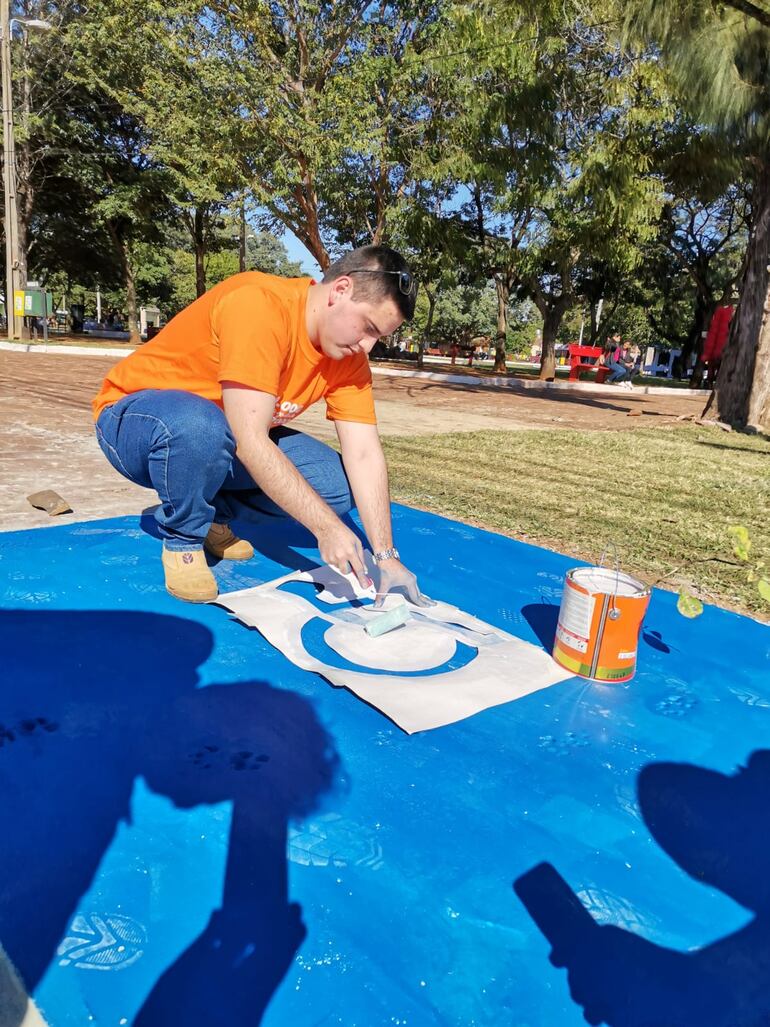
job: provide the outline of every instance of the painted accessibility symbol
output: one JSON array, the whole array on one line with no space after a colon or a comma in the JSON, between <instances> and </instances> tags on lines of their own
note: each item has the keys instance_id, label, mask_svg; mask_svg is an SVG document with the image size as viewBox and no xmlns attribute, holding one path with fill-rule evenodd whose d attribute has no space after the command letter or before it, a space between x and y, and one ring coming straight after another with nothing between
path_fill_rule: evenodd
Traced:
<instances>
[{"instance_id":1,"label":"painted accessibility symbol","mask_svg":"<svg viewBox=\"0 0 770 1027\"><path fill-rule=\"evenodd\" d=\"M115 970L124 969L136 962L143 954L143 947L146 942L146 931L142 925L130 918L119 914L106 915L77 913L73 919L67 935L57 949L60 967L73 966L80 969Z\"/></svg>"}]
</instances>

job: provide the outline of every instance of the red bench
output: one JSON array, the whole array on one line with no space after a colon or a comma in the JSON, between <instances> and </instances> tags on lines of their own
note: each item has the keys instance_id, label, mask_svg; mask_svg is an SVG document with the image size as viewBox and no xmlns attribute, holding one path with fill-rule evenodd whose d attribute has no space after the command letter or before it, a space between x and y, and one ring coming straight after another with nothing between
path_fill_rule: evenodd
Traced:
<instances>
[{"instance_id":1,"label":"red bench","mask_svg":"<svg viewBox=\"0 0 770 1027\"><path fill-rule=\"evenodd\" d=\"M597 385L603 383L610 372L608 367L604 365L598 365L599 358L603 352L601 347L587 346L571 344L568 349L570 364L569 381L578 381L582 372L595 372Z\"/></svg>"}]
</instances>

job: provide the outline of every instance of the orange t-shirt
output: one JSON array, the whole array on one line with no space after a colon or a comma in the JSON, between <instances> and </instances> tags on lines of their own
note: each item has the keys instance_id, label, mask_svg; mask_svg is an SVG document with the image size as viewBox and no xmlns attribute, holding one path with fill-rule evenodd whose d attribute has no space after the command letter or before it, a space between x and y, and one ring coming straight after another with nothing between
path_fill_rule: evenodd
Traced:
<instances>
[{"instance_id":1,"label":"orange t-shirt","mask_svg":"<svg viewBox=\"0 0 770 1027\"><path fill-rule=\"evenodd\" d=\"M179 313L150 341L116 364L107 375L92 407L95 421L104 409L127 395L144 389L179 390L195 393L222 406L222 381L231 381L277 396L273 426L283 424L323 397L328 419L375 424L371 373L365 353L332 361L312 345L306 329L305 314L308 290L313 279L288 279L256 272L244 272L218 284Z\"/></svg>"}]
</instances>

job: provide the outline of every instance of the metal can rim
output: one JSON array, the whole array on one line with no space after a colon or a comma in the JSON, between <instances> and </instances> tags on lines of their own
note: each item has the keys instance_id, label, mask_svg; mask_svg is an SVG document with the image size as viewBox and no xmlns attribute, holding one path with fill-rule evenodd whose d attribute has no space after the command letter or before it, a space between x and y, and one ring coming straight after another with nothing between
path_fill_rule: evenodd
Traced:
<instances>
[{"instance_id":1,"label":"metal can rim","mask_svg":"<svg viewBox=\"0 0 770 1027\"><path fill-rule=\"evenodd\" d=\"M574 584L591 595L615 594L612 590L607 591L588 588L576 575L599 571L612 576L617 575L618 581L622 581L635 589L633 595L623 595L618 598L629 598L638 599L651 595L651 587L632 575L624 571L616 571L612 568L594 565L571 568L567 573L566 578Z\"/></svg>"}]
</instances>

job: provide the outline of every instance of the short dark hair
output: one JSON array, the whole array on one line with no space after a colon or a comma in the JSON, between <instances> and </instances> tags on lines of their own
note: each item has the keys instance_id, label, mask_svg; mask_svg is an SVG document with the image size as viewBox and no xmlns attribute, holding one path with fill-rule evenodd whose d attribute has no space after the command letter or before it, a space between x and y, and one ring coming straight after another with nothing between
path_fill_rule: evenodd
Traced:
<instances>
[{"instance_id":1,"label":"short dark hair","mask_svg":"<svg viewBox=\"0 0 770 1027\"><path fill-rule=\"evenodd\" d=\"M353 296L358 300L378 301L387 298L392 300L407 321L413 317L416 302L417 286L407 262L397 251L387 246L370 245L351 250L331 264L324 274L322 281L327 284L343 276L351 275L354 282ZM404 290L402 276L409 276L410 285L408 290Z\"/></svg>"}]
</instances>

